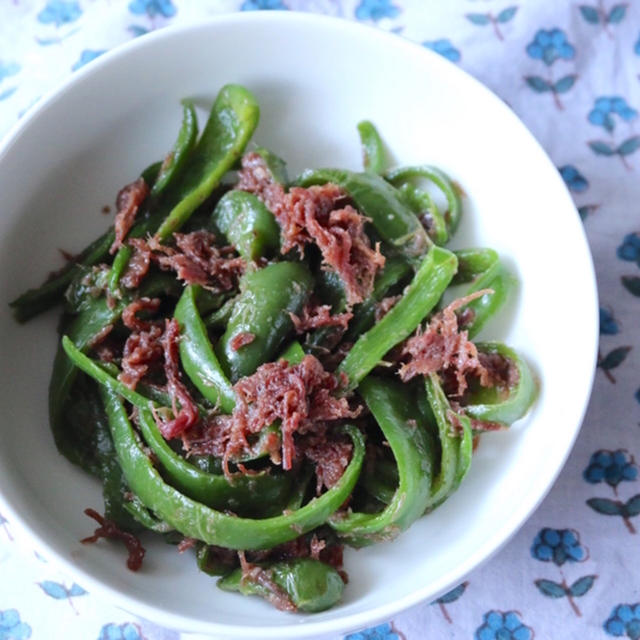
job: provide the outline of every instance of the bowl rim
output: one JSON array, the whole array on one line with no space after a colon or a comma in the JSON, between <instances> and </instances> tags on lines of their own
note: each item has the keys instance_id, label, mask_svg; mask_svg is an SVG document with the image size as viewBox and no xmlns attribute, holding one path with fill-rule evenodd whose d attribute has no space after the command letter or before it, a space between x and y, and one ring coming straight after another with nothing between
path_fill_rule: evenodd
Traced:
<instances>
[{"instance_id":1,"label":"bowl rim","mask_svg":"<svg viewBox=\"0 0 640 640\"><path fill-rule=\"evenodd\" d=\"M249 638L258 631L264 639L297 638L347 632L368 627L389 620L399 613L428 599L438 597L493 557L517 532L535 511L554 485L573 448L583 422L593 386L597 356L598 299L594 266L583 225L578 225L589 264L585 279L590 280L594 304L592 354L593 367L588 378L578 419L574 425L561 461L541 489L526 492L526 497L496 529L496 533L482 546L475 549L444 579L421 588L399 599L392 598L388 602L362 612L341 615L322 621L286 622L263 627L223 624L168 612L107 585L87 571L76 566L53 549L45 539L28 525L0 490L0 505L23 542L28 541L65 573L77 578L87 589L123 610L171 628L193 633L219 634L231 638ZM420 44L374 26L343 18L296 11L270 11L240 12L236 11L178 25L171 25L118 45L71 75L50 90L13 125L0 141L0 164L25 131L49 106L62 99L68 90L89 75L99 74L102 68L164 39L221 26L254 22L268 27L276 23L295 23L308 28L318 24L340 30L343 38L351 33L379 40L382 47L407 50L413 55L426 57L431 65L439 66L444 73L482 93L495 110L519 127L530 148L543 156L553 166L548 155L526 126L498 96L470 74ZM562 186L571 205L575 209L569 193L558 173L558 181Z\"/></svg>"}]
</instances>

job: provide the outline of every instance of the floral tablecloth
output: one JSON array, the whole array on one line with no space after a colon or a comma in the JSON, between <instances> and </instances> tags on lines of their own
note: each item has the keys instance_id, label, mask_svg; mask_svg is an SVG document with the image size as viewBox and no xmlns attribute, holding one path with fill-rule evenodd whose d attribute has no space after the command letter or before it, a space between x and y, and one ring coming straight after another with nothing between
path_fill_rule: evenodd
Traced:
<instances>
[{"instance_id":1,"label":"floral tablecloth","mask_svg":"<svg viewBox=\"0 0 640 640\"><path fill-rule=\"evenodd\" d=\"M290 10L329 14L373 24L428 47L470 72L508 102L547 150L574 197L594 254L600 297L600 355L593 396L582 432L567 464L551 493L514 539L489 564L469 575L466 581L435 602L418 606L390 622L346 636L350 640L414 640L447 638L484 640L579 639L618 637L640 639L640 486L636 458L640 451L640 117L640 2L611 0L528 0L201 0L0 0L0 134L4 133L46 91L104 52L153 30L231 11ZM85 640L184 640L191 637L130 616L87 592L17 540L16 533L0 513L0 640L46 639ZM560 313L571 313L571 300Z\"/></svg>"}]
</instances>

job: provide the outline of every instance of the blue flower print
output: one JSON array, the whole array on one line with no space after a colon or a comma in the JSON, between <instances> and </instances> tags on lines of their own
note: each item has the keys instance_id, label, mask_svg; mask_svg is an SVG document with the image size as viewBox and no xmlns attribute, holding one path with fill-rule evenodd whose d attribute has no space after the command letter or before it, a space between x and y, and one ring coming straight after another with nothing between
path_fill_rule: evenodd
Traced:
<instances>
[{"instance_id":1,"label":"blue flower print","mask_svg":"<svg viewBox=\"0 0 640 640\"><path fill-rule=\"evenodd\" d=\"M624 481L635 481L638 476L638 467L633 457L628 451L624 450L609 451L607 450L599 450L592 455L588 465L583 473L584 479L591 484L597 484L605 481L609 486L614 487Z\"/></svg>"},{"instance_id":2,"label":"blue flower print","mask_svg":"<svg viewBox=\"0 0 640 640\"><path fill-rule=\"evenodd\" d=\"M495 36L501 41L505 39L500 27L501 23L503 25L513 20L514 17L518 11L518 6L513 6L509 6L503 9L496 14L492 12L480 13L470 13L464 14L468 21L477 26L483 26L492 25Z\"/></svg>"},{"instance_id":3,"label":"blue flower print","mask_svg":"<svg viewBox=\"0 0 640 640\"><path fill-rule=\"evenodd\" d=\"M358 20L369 20L378 21L384 18L394 18L398 16L401 10L396 6L391 4L391 0L361 0L355 11L355 15Z\"/></svg>"},{"instance_id":4,"label":"blue flower print","mask_svg":"<svg viewBox=\"0 0 640 640\"><path fill-rule=\"evenodd\" d=\"M19 64L15 62L4 62L0 60L0 83L6 78L15 75L19 72L21 68Z\"/></svg>"},{"instance_id":5,"label":"blue flower print","mask_svg":"<svg viewBox=\"0 0 640 640\"><path fill-rule=\"evenodd\" d=\"M608 132L612 132L616 126L612 116L615 114L625 122L629 122L633 120L638 116L638 112L627 104L624 98L617 96L612 96L608 97L604 96L596 99L593 108L588 115L589 122L595 125L604 127Z\"/></svg>"},{"instance_id":6,"label":"blue flower print","mask_svg":"<svg viewBox=\"0 0 640 640\"><path fill-rule=\"evenodd\" d=\"M627 261L635 261L640 268L640 233L636 232L625 235L622 244L618 246L616 254L619 259Z\"/></svg>"},{"instance_id":7,"label":"blue flower print","mask_svg":"<svg viewBox=\"0 0 640 640\"><path fill-rule=\"evenodd\" d=\"M424 47L428 48L438 53L452 62L458 62L461 57L460 51L451 43L449 39L440 39L432 41L426 41L422 43Z\"/></svg>"},{"instance_id":8,"label":"blue flower print","mask_svg":"<svg viewBox=\"0 0 640 640\"><path fill-rule=\"evenodd\" d=\"M609 309L600 306L599 311L599 331L601 335L616 335L619 331L619 326L613 314Z\"/></svg>"},{"instance_id":9,"label":"blue flower print","mask_svg":"<svg viewBox=\"0 0 640 640\"><path fill-rule=\"evenodd\" d=\"M0 611L0 640L25 640L31 637L32 630L29 625L21 621L18 611L14 609L8 609L10 610Z\"/></svg>"},{"instance_id":10,"label":"blue flower print","mask_svg":"<svg viewBox=\"0 0 640 640\"><path fill-rule=\"evenodd\" d=\"M575 54L575 48L568 41L565 32L557 28L549 30L542 29L537 31L532 42L526 48L526 52L531 58L541 60L548 66L552 65L558 59L570 60L574 58Z\"/></svg>"},{"instance_id":11,"label":"blue flower print","mask_svg":"<svg viewBox=\"0 0 640 640\"><path fill-rule=\"evenodd\" d=\"M137 624L129 623L118 625L114 623L108 623L102 627L100 634L97 640L145 640Z\"/></svg>"},{"instance_id":12,"label":"blue flower print","mask_svg":"<svg viewBox=\"0 0 640 640\"><path fill-rule=\"evenodd\" d=\"M484 614L483 623L476 631L474 636L475 640L532 640L533 636L533 630L528 626L523 623L518 612L514 611L504 612L493 610Z\"/></svg>"},{"instance_id":13,"label":"blue flower print","mask_svg":"<svg viewBox=\"0 0 640 640\"><path fill-rule=\"evenodd\" d=\"M399 636L394 630L392 624L386 623L365 630L347 635L343 640L399 640Z\"/></svg>"},{"instance_id":14,"label":"blue flower print","mask_svg":"<svg viewBox=\"0 0 640 640\"><path fill-rule=\"evenodd\" d=\"M151 18L160 15L166 18L173 17L177 12L176 8L171 0L132 0L128 6L130 12L139 15L147 15Z\"/></svg>"},{"instance_id":15,"label":"blue flower print","mask_svg":"<svg viewBox=\"0 0 640 640\"><path fill-rule=\"evenodd\" d=\"M84 66L104 53L105 53L105 50L90 50L86 49L81 52L80 57L72 67L72 70L74 71Z\"/></svg>"},{"instance_id":16,"label":"blue flower print","mask_svg":"<svg viewBox=\"0 0 640 640\"><path fill-rule=\"evenodd\" d=\"M77 1L55 0L49 0L43 10L38 14L37 19L41 24L54 24L58 27L66 23L70 23L75 21L83 14Z\"/></svg>"},{"instance_id":17,"label":"blue flower print","mask_svg":"<svg viewBox=\"0 0 640 640\"><path fill-rule=\"evenodd\" d=\"M620 637L626 636L632 640L636 640L640 639L640 602L633 604L620 604L613 608L609 618L604 622L603 627L606 633L611 636Z\"/></svg>"},{"instance_id":18,"label":"blue flower print","mask_svg":"<svg viewBox=\"0 0 640 640\"><path fill-rule=\"evenodd\" d=\"M542 528L534 539L531 549L531 555L538 560L545 562L552 562L561 567L565 562L582 562L588 558L587 550L580 544L579 535L575 530L569 529L560 529Z\"/></svg>"},{"instance_id":19,"label":"blue flower print","mask_svg":"<svg viewBox=\"0 0 640 640\"><path fill-rule=\"evenodd\" d=\"M241 6L241 11L275 10L286 10L289 8L280 0L245 0Z\"/></svg>"},{"instance_id":20,"label":"blue flower print","mask_svg":"<svg viewBox=\"0 0 640 640\"><path fill-rule=\"evenodd\" d=\"M559 171L568 188L573 192L579 193L584 191L588 188L589 184L585 177L572 165L565 165L559 168Z\"/></svg>"}]
</instances>

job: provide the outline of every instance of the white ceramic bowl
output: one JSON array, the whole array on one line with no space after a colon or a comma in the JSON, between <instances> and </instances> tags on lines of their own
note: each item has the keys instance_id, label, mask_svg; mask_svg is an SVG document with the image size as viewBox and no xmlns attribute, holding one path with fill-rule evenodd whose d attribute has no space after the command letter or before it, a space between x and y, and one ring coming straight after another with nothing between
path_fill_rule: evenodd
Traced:
<instances>
[{"instance_id":1,"label":"white ceramic bowl","mask_svg":"<svg viewBox=\"0 0 640 640\"><path fill-rule=\"evenodd\" d=\"M117 49L80 71L21 120L0 147L0 301L1 364L0 510L27 532L34 544L89 590L104 594L126 609L169 626L228 637L297 638L364 627L447 590L497 550L531 514L557 477L579 429L591 386L597 339L597 306L592 264L580 221L560 177L546 155L506 105L470 77L436 55L398 37L350 23L301 14L268 12L230 15L186 28L163 30ZM355 124L366 117L377 124L396 163L428 162L440 166L461 184L468 196L464 219L455 246L489 246L498 250L519 279L519 288L501 319L486 332L523 351L540 380L540 396L530 416L505 433L484 436L462 488L437 511L417 522L396 541L345 554L350 580L341 605L315 616L280 613L261 601L220 592L211 579L198 572L193 561L163 543L151 544L141 573L127 571L121 547L108 544L83 546L77 541L93 529L82 508L101 508L100 486L57 453L47 423L47 387L55 345L56 311L20 327L13 321L5 303L59 265L58 247L77 251L108 224L100 209L147 164L162 157L173 141L180 119L179 99L188 96L207 108L218 90L226 82L242 83L256 93L263 113L255 139L285 157L293 174L304 167L333 165L358 168L361 160Z\"/></svg>"}]
</instances>

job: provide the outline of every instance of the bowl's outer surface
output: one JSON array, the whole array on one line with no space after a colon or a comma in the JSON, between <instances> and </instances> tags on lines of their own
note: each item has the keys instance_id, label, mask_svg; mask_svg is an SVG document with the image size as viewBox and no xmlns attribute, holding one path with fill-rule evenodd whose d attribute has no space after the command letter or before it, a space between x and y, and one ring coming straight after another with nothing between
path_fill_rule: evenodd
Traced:
<instances>
[{"instance_id":1,"label":"bowl's outer surface","mask_svg":"<svg viewBox=\"0 0 640 640\"><path fill-rule=\"evenodd\" d=\"M395 541L345 555L350 581L340 606L314 616L282 614L260 601L219 592L211 579L197 572L194 562L163 543L150 543L143 570L134 574L125 568L122 548L106 543L82 547L77 541L94 528L81 511L86 507L102 508L98 484L57 454L47 424L47 387L55 345L56 311L18 327L4 303L0 311L3 421L0 452L0 484L5 513L26 531L38 548L57 561L89 590L106 594L123 607L171 627L235 637L288 638L355 629L386 618L419 601L438 596L493 553L516 531L550 488L570 450L585 411L593 375L597 334L595 278L583 230L566 189L552 164L526 129L498 98L448 62L397 37L349 23L304 15L270 12L222 17L204 24L156 33L106 55L79 73L25 117L0 148L0 191L3 201L0 223L0 299L7 302L59 264L58 247L77 251L110 222L100 211L143 167L165 155L180 124L179 99L190 96L207 109L220 86L228 82L242 83L256 93L263 113L255 139L285 157L293 174L307 166L361 166L355 124L370 118L380 129L395 163L433 163L450 173L467 192L465 217L455 246L490 246L500 251L521 282L503 317L486 332L522 350L540 379L540 397L530 416L508 431L483 437L471 470L458 494Z\"/></svg>"}]
</instances>

